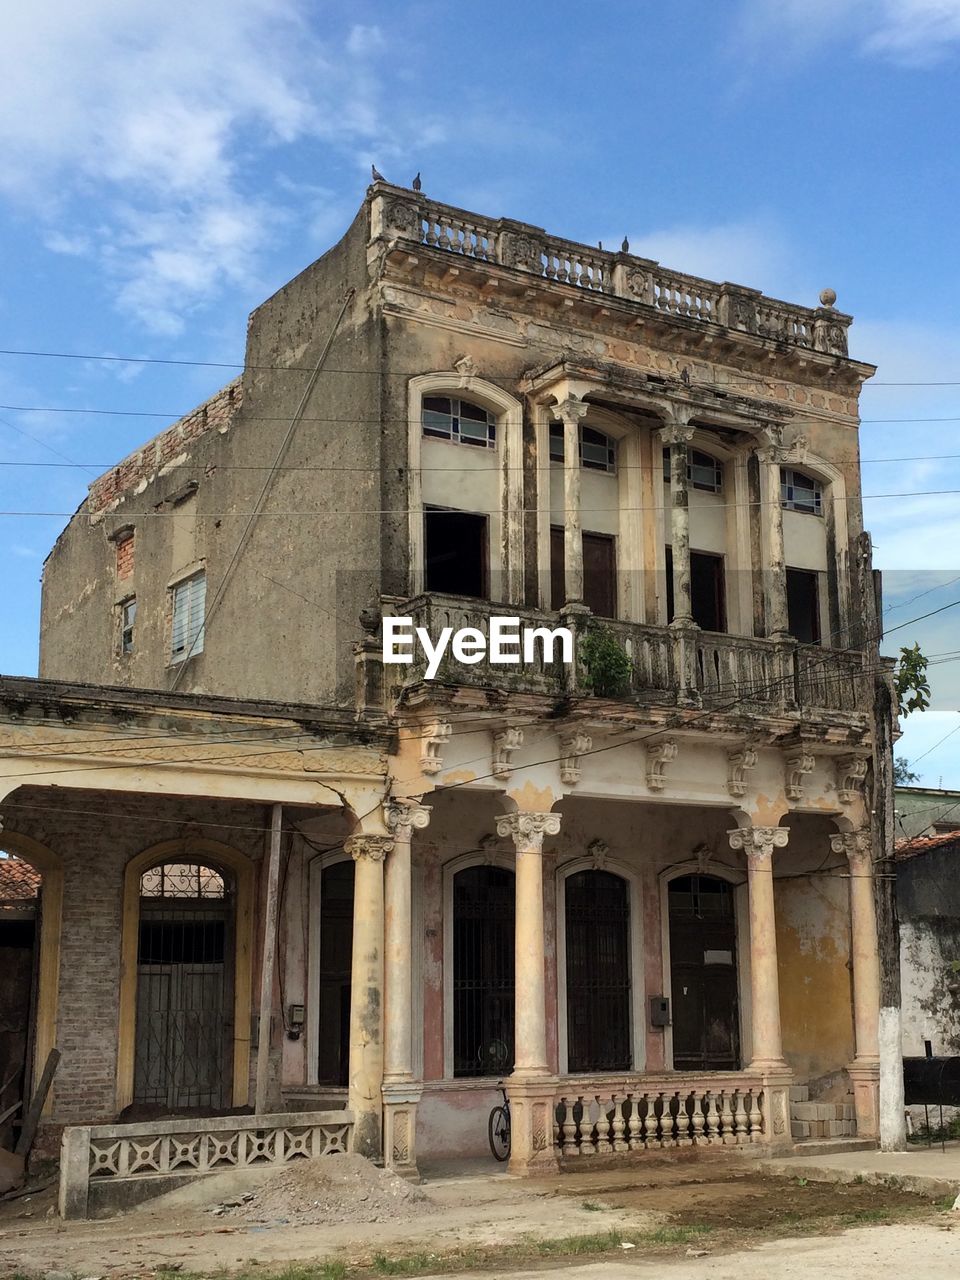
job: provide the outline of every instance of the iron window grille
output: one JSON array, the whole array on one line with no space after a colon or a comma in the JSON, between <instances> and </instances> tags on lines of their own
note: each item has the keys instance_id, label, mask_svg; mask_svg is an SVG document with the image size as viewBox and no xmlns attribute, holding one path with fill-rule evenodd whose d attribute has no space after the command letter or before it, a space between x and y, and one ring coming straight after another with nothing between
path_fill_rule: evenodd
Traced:
<instances>
[{"instance_id":1,"label":"iron window grille","mask_svg":"<svg viewBox=\"0 0 960 1280\"><path fill-rule=\"evenodd\" d=\"M477 447L496 448L496 420L493 414L480 406L456 398L440 397L425 397L423 401L422 428L424 436L447 440L452 442Z\"/></svg>"},{"instance_id":2,"label":"iron window grille","mask_svg":"<svg viewBox=\"0 0 960 1280\"><path fill-rule=\"evenodd\" d=\"M823 488L819 481L801 472L788 468L781 468L781 503L783 508L797 512L819 516L823 515Z\"/></svg>"},{"instance_id":3,"label":"iron window grille","mask_svg":"<svg viewBox=\"0 0 960 1280\"><path fill-rule=\"evenodd\" d=\"M515 901L514 873L495 866L473 866L455 874L453 886L453 1044L455 1077L482 1077L507 1075L513 1068L515 979L514 950Z\"/></svg>"},{"instance_id":4,"label":"iron window grille","mask_svg":"<svg viewBox=\"0 0 960 1280\"><path fill-rule=\"evenodd\" d=\"M141 898L222 899L226 893L224 879L216 870L206 865L194 863L164 863L145 871L141 877L140 894Z\"/></svg>"},{"instance_id":5,"label":"iron window grille","mask_svg":"<svg viewBox=\"0 0 960 1280\"><path fill-rule=\"evenodd\" d=\"M582 468L611 473L616 471L616 442L612 437L592 427L581 425L579 429L579 460ZM552 422L549 431L549 455L552 462L564 463L564 447L563 424L559 422Z\"/></svg>"},{"instance_id":6,"label":"iron window grille","mask_svg":"<svg viewBox=\"0 0 960 1280\"><path fill-rule=\"evenodd\" d=\"M688 454L687 479L694 489L721 494L723 486L723 464L717 459L699 450L690 450ZM663 478L666 483L670 482L671 474L670 449L666 447L663 451Z\"/></svg>"},{"instance_id":7,"label":"iron window grille","mask_svg":"<svg viewBox=\"0 0 960 1280\"><path fill-rule=\"evenodd\" d=\"M204 636L205 592L206 587L205 572L202 571L173 586L171 650L172 660L183 659L203 651Z\"/></svg>"}]
</instances>

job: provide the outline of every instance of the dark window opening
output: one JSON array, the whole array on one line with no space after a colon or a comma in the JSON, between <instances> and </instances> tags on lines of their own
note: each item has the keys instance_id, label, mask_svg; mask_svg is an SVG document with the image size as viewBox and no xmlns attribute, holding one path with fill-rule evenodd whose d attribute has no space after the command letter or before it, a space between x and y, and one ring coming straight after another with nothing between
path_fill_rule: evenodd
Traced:
<instances>
[{"instance_id":1,"label":"dark window opening","mask_svg":"<svg viewBox=\"0 0 960 1280\"><path fill-rule=\"evenodd\" d=\"M625 879L605 871L584 871L567 878L565 886L565 934L567 1005L568 1068L569 1072L630 1070L632 1066L630 1020L631 963L629 891Z\"/></svg>"},{"instance_id":2,"label":"dark window opening","mask_svg":"<svg viewBox=\"0 0 960 1280\"><path fill-rule=\"evenodd\" d=\"M677 878L670 883L668 896L671 967L671 999L673 1038L673 1065L676 1070L735 1070L740 1068L738 984L733 886L715 877L692 875Z\"/></svg>"},{"instance_id":3,"label":"dark window opening","mask_svg":"<svg viewBox=\"0 0 960 1280\"><path fill-rule=\"evenodd\" d=\"M319 1028L318 1083L343 1086L348 1084L355 864L351 859L325 867L321 876L319 959Z\"/></svg>"},{"instance_id":4,"label":"dark window opening","mask_svg":"<svg viewBox=\"0 0 960 1280\"><path fill-rule=\"evenodd\" d=\"M611 535L583 532L582 539L584 602L596 617L616 618L617 600L616 539ZM563 527L551 526L551 604L554 609L560 609L566 602L564 563L564 531Z\"/></svg>"},{"instance_id":5,"label":"dark window opening","mask_svg":"<svg viewBox=\"0 0 960 1280\"><path fill-rule=\"evenodd\" d=\"M491 866L473 866L455 874L453 886L453 971L454 1077L502 1076L512 1071L514 1055L515 899L515 876L510 870Z\"/></svg>"},{"instance_id":6,"label":"dark window opening","mask_svg":"<svg viewBox=\"0 0 960 1280\"><path fill-rule=\"evenodd\" d=\"M819 575L813 571L786 568L786 584L789 633L802 643L811 644L819 644L821 639L819 593Z\"/></svg>"},{"instance_id":7,"label":"dark window opening","mask_svg":"<svg viewBox=\"0 0 960 1280\"><path fill-rule=\"evenodd\" d=\"M488 561L488 522L486 516L446 509L428 508L425 512L425 527L426 591L485 599L489 596L487 565Z\"/></svg>"},{"instance_id":8,"label":"dark window opening","mask_svg":"<svg viewBox=\"0 0 960 1280\"><path fill-rule=\"evenodd\" d=\"M691 610L694 622L703 630L718 633L726 632L724 560L722 556L699 552L691 552ZM675 614L672 547L666 547L666 585L668 622L672 622Z\"/></svg>"}]
</instances>

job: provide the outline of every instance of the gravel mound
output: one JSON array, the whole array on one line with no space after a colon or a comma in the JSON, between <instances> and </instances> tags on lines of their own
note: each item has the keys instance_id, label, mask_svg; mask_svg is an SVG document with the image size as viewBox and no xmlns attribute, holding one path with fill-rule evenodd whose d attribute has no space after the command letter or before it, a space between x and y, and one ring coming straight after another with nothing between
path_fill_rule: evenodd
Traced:
<instances>
[{"instance_id":1,"label":"gravel mound","mask_svg":"<svg viewBox=\"0 0 960 1280\"><path fill-rule=\"evenodd\" d=\"M396 1175L377 1167L361 1156L350 1154L338 1154L314 1159L298 1160L267 1177L255 1191L224 1200L209 1210L214 1216L253 1223L318 1224L368 1223L406 1220L427 1212L431 1206L425 1195L413 1185Z\"/></svg>"}]
</instances>

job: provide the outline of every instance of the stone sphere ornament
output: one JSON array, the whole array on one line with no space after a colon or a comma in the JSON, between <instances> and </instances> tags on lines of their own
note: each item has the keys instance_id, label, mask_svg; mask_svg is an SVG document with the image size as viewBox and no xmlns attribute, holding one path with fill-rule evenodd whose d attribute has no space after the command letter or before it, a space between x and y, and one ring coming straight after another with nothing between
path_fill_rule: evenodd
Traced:
<instances>
[{"instance_id":1,"label":"stone sphere ornament","mask_svg":"<svg viewBox=\"0 0 960 1280\"><path fill-rule=\"evenodd\" d=\"M830 288L826 288L819 294L819 299L822 305L826 307L831 307L835 304L837 297L836 291Z\"/></svg>"}]
</instances>

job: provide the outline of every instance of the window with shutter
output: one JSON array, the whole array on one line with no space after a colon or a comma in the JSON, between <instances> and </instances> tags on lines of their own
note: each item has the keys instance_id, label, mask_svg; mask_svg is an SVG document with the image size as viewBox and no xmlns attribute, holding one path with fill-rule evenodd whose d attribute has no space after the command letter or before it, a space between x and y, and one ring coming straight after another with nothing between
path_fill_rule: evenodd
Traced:
<instances>
[{"instance_id":1,"label":"window with shutter","mask_svg":"<svg viewBox=\"0 0 960 1280\"><path fill-rule=\"evenodd\" d=\"M175 661L202 652L204 641L203 629L205 606L205 573L201 572L175 585L172 590L172 613L171 658Z\"/></svg>"}]
</instances>

